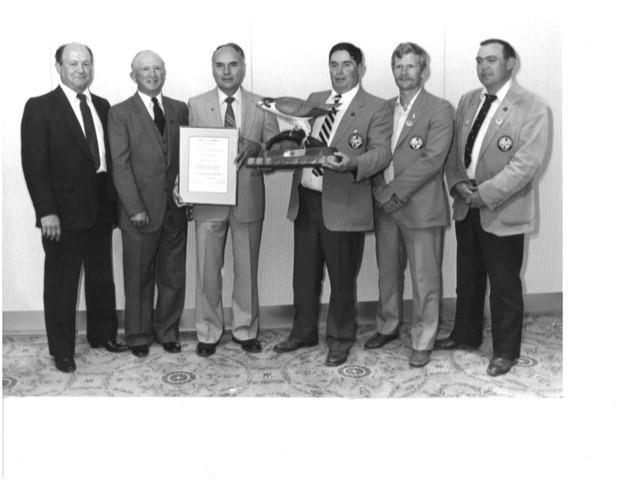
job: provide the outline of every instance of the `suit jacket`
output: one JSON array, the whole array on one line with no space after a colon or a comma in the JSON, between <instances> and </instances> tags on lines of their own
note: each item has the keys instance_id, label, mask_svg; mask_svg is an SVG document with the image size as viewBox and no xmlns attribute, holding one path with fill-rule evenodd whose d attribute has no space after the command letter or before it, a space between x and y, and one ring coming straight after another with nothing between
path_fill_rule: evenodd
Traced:
<instances>
[{"instance_id":1,"label":"suit jacket","mask_svg":"<svg viewBox=\"0 0 622 480\"><path fill-rule=\"evenodd\" d=\"M390 160L390 140L392 129L392 119L390 107L387 102L364 91L362 86L353 99L339 124L331 142L331 146L355 159L357 163L357 171L338 173L324 168L322 194L323 217L325 226L331 231L367 231L373 229L373 203L371 185L371 177L385 169ZM298 190L302 172L299 168L294 172L287 216L292 221L296 219L299 205ZM326 103L331 91L311 93L308 100L314 104ZM323 122L323 117L318 118Z\"/></svg>"},{"instance_id":2,"label":"suit jacket","mask_svg":"<svg viewBox=\"0 0 622 480\"><path fill-rule=\"evenodd\" d=\"M546 105L535 95L514 82L495 114L484 137L476 169L476 182L482 199L487 208L480 208L481 225L484 230L499 236L504 236L531 232L535 225L535 198L533 179L546 154L548 138L548 113ZM450 190L459 182L468 180L464 162L464 154L466 141L480 101L481 88L465 94L460 100L456 114L455 139L446 168L447 183ZM465 217L469 207L458 195L454 195L453 217L457 222Z\"/></svg>"},{"instance_id":3,"label":"suit jacket","mask_svg":"<svg viewBox=\"0 0 622 480\"><path fill-rule=\"evenodd\" d=\"M62 229L75 230L93 227L99 211L112 223L116 223L116 193L110 180L105 201L98 201L98 192L95 166L93 164L85 136L78 120L64 92L60 86L45 95L29 99L25 106L21 126L21 137L22 165L27 185L36 213L36 225L40 228L40 218L50 214L59 215ZM106 148L107 171L111 172L110 151L106 126L110 105L106 99L91 94L93 104L104 128L104 141Z\"/></svg>"},{"instance_id":4,"label":"suit jacket","mask_svg":"<svg viewBox=\"0 0 622 480\"><path fill-rule=\"evenodd\" d=\"M454 110L450 103L421 89L409 112L392 156L395 178L387 185L383 175L375 175L374 180L374 188L385 189L388 197L394 194L406 205L391 214L401 224L411 228L425 228L449 225L449 205L444 181L443 168L449 152L452 139ZM394 112L397 97L389 101Z\"/></svg>"},{"instance_id":5,"label":"suit jacket","mask_svg":"<svg viewBox=\"0 0 622 480\"><path fill-rule=\"evenodd\" d=\"M197 204L193 210L193 215L196 221L223 220L227 218L231 209L234 216L239 222L252 222L264 219L265 203L265 197L263 171L244 166L237 171L237 201L236 206ZM240 88L242 118L238 121L241 137L258 143L265 142L279 132L278 123L274 115L257 108L257 104L261 97ZM209 91L189 99L189 125L197 127L223 127L224 121L221 115L218 100L218 88Z\"/></svg>"},{"instance_id":6,"label":"suit jacket","mask_svg":"<svg viewBox=\"0 0 622 480\"><path fill-rule=\"evenodd\" d=\"M121 229L138 231L130 221L130 217L145 210L150 217L150 223L139 230L143 232L152 232L161 228L167 207L174 209L180 222L185 223L185 213L183 208L175 207L172 193L179 170L179 127L188 124L188 112L185 103L163 96L162 101L166 124L165 134L161 135L138 93L124 101L112 107L109 114L109 131L113 170L113 179L120 198L119 215Z\"/></svg>"}]
</instances>

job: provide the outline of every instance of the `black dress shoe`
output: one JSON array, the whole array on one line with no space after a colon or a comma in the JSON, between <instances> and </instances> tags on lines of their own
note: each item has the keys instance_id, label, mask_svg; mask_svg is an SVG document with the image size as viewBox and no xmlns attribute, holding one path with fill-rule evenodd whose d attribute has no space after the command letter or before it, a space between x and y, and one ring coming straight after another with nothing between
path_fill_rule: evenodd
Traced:
<instances>
[{"instance_id":1,"label":"black dress shoe","mask_svg":"<svg viewBox=\"0 0 622 480\"><path fill-rule=\"evenodd\" d=\"M239 340L232 336L232 340L236 343L240 344L243 350L250 353L258 353L262 351L262 346L259 340L256 338L245 340Z\"/></svg>"},{"instance_id":2,"label":"black dress shoe","mask_svg":"<svg viewBox=\"0 0 622 480\"><path fill-rule=\"evenodd\" d=\"M364 348L369 349L376 349L382 347L389 342L398 338L399 338L399 331L394 332L396 333L386 335L377 332L368 339L364 344Z\"/></svg>"},{"instance_id":3,"label":"black dress shoe","mask_svg":"<svg viewBox=\"0 0 622 480\"><path fill-rule=\"evenodd\" d=\"M56 368L61 371L65 373L73 373L76 369L76 365L72 357L55 357L54 359Z\"/></svg>"},{"instance_id":4,"label":"black dress shoe","mask_svg":"<svg viewBox=\"0 0 622 480\"><path fill-rule=\"evenodd\" d=\"M450 350L455 349L458 347L458 343L451 337L446 337L448 338L436 340L434 344L434 348L439 349Z\"/></svg>"},{"instance_id":5,"label":"black dress shoe","mask_svg":"<svg viewBox=\"0 0 622 480\"><path fill-rule=\"evenodd\" d=\"M197 356L198 355L202 357L208 357L215 353L216 349L216 343L210 343L198 342L196 349Z\"/></svg>"},{"instance_id":6,"label":"black dress shoe","mask_svg":"<svg viewBox=\"0 0 622 480\"><path fill-rule=\"evenodd\" d=\"M338 366L346 362L348 354L347 352L329 352L326 359L325 364L328 366Z\"/></svg>"},{"instance_id":7,"label":"black dress shoe","mask_svg":"<svg viewBox=\"0 0 622 480\"><path fill-rule=\"evenodd\" d=\"M487 370L487 374L491 376L497 376L505 374L510 371L512 367L516 362L516 360L499 357L493 357L488 366Z\"/></svg>"},{"instance_id":8,"label":"black dress shoe","mask_svg":"<svg viewBox=\"0 0 622 480\"><path fill-rule=\"evenodd\" d=\"M136 346L130 347L132 354L136 356L137 357L146 357L149 353L149 346L147 345L138 345L140 346Z\"/></svg>"},{"instance_id":9,"label":"black dress shoe","mask_svg":"<svg viewBox=\"0 0 622 480\"><path fill-rule=\"evenodd\" d=\"M181 345L177 342L164 342L163 341L162 346L165 351L169 353L179 353L181 350Z\"/></svg>"},{"instance_id":10,"label":"black dress shoe","mask_svg":"<svg viewBox=\"0 0 622 480\"><path fill-rule=\"evenodd\" d=\"M117 341L113 339L108 340L97 342L89 342L91 348L105 348L108 352L117 353L128 351L130 348L128 345L117 343Z\"/></svg>"},{"instance_id":11,"label":"black dress shoe","mask_svg":"<svg viewBox=\"0 0 622 480\"><path fill-rule=\"evenodd\" d=\"M291 352L304 347L313 347L319 345L317 340L310 342L304 342L296 340L290 339L281 342L274 346L274 350L278 353L282 353Z\"/></svg>"}]
</instances>

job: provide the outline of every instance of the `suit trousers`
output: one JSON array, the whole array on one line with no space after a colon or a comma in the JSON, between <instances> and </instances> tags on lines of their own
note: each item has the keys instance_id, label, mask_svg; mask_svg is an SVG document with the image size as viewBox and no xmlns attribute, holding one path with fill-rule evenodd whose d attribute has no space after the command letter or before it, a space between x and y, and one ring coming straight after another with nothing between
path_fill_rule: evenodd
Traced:
<instances>
[{"instance_id":1,"label":"suit trousers","mask_svg":"<svg viewBox=\"0 0 622 480\"><path fill-rule=\"evenodd\" d=\"M259 330L259 299L257 282L259 254L262 231L262 220L251 222L239 222L234 216L231 209L227 218L219 221L196 221L196 241L197 273L195 319L198 341L205 343L218 343L224 331L224 317L222 299L222 272L227 234L230 227L232 239L233 263L232 322L232 333L235 338L242 341L256 338Z\"/></svg>"},{"instance_id":2,"label":"suit trousers","mask_svg":"<svg viewBox=\"0 0 622 480\"><path fill-rule=\"evenodd\" d=\"M328 230L324 224L322 210L322 194L299 186L299 206L298 215L294 223L294 266L293 283L295 314L290 339L306 342L317 342L320 298L324 267L326 264L331 288L327 319L326 341L330 351L348 352L355 340L356 332L356 278L361 265L364 243L364 232L334 231Z\"/></svg>"},{"instance_id":3,"label":"suit trousers","mask_svg":"<svg viewBox=\"0 0 622 480\"><path fill-rule=\"evenodd\" d=\"M490 300L493 355L513 360L520 356L523 316L522 282L520 276L523 258L524 234L505 236L498 236L484 231L481 226L479 209L471 208L464 220L456 222L457 252L457 302L454 328L451 337L458 343L478 348L482 342L483 331L484 307L487 279L490 284Z\"/></svg>"},{"instance_id":4,"label":"suit trousers","mask_svg":"<svg viewBox=\"0 0 622 480\"><path fill-rule=\"evenodd\" d=\"M74 357L75 351L76 308L80 274L84 265L84 280L87 315L87 340L93 344L116 338L118 326L112 264L112 235L113 225L104 208L100 208L95 223L91 228L82 230L63 230L61 221L61 237L58 242L42 238L45 255L44 270L44 313L49 352L53 357ZM99 174L98 179L98 202L104 204L106 196L106 175Z\"/></svg>"},{"instance_id":5,"label":"suit trousers","mask_svg":"<svg viewBox=\"0 0 622 480\"><path fill-rule=\"evenodd\" d=\"M161 228L153 232L145 232L126 230L122 231L125 298L125 336L127 344L131 347L151 344L155 340L160 343L179 341L179 325L183 311L185 295L187 223L184 218L182 223L178 210L169 202ZM158 293L155 311L153 309L156 285Z\"/></svg>"},{"instance_id":6,"label":"suit trousers","mask_svg":"<svg viewBox=\"0 0 622 480\"><path fill-rule=\"evenodd\" d=\"M411 344L414 350L431 350L435 341L440 315L442 244L443 236L442 227L418 228L410 228L401 224L392 216L380 208L376 208L375 229L378 272L379 300L376 322L378 333L388 335L398 331L403 315L402 309L403 303L404 275L407 261L410 269L412 288Z\"/></svg>"}]
</instances>

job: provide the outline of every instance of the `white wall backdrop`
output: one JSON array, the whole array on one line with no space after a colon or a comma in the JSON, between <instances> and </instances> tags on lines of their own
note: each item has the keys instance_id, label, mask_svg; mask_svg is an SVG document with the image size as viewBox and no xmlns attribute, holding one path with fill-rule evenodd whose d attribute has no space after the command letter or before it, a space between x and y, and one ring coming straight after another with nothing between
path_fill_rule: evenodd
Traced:
<instances>
[{"instance_id":1,"label":"white wall backdrop","mask_svg":"<svg viewBox=\"0 0 622 480\"><path fill-rule=\"evenodd\" d=\"M247 74L244 87L263 95L305 97L312 91L330 87L326 56L332 44L347 40L360 46L366 55L367 71L362 82L367 91L387 99L396 94L389 63L392 50L401 41L414 41L427 49L431 56L432 75L425 88L456 105L462 93L478 86L474 59L481 39L500 36L513 44L523 61L517 81L543 97L552 111L552 153L539 178L539 230L528 240L524 279L526 294L562 291L562 158L561 141L562 113L560 25L554 13L543 4L535 17L533 12L500 18L497 5L469 8L441 2L425 8L414 2L319 2L305 3L266 1L257 4L178 1L172 2L81 2L65 0L47 3L23 1L3 13L5 57L4 92L2 114L2 199L3 223L2 246L3 311L42 311L43 250L21 168L19 128L24 102L31 96L43 94L57 86L58 80L52 56L58 45L75 40L90 45L95 55L95 81L90 89L114 104L133 94L136 87L129 77L130 62L137 50L153 49L165 59L168 74L164 94L183 101L214 86L209 58L217 45L234 40L247 52ZM291 284L293 249L293 227L285 217L292 173L279 172L266 176L267 200L260 264L260 302L264 305L290 304L292 300ZM374 240L371 234L366 239L365 255L359 278L359 301L377 300ZM446 230L443 273L445 298L455 296L455 240L453 227ZM120 233L114 232L114 263L118 308L124 308ZM194 226L189 224L187 308L194 308ZM230 306L231 264L229 251L224 273L225 305ZM329 290L324 288L324 302Z\"/></svg>"}]
</instances>

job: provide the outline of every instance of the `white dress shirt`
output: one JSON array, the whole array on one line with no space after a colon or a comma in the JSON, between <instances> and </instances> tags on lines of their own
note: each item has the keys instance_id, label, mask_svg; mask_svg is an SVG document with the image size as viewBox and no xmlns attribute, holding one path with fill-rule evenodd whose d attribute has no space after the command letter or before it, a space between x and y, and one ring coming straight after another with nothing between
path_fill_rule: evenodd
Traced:
<instances>
[{"instance_id":1,"label":"white dress shirt","mask_svg":"<svg viewBox=\"0 0 622 480\"><path fill-rule=\"evenodd\" d=\"M340 104L336 112L329 138L327 140L328 145L331 144L335 134L342 119L349 106L359 90L361 84L357 84L355 87L341 95ZM301 177L301 184L306 188L317 191L322 191L322 181L323 177L314 175L312 168L304 168ZM326 115L316 118L311 134L314 138L319 138L319 134L325 119ZM334 103L337 92L333 90L325 103L329 104Z\"/></svg>"},{"instance_id":2,"label":"white dress shirt","mask_svg":"<svg viewBox=\"0 0 622 480\"><path fill-rule=\"evenodd\" d=\"M143 93L143 92L138 91L139 96L143 102L153 121L155 121L154 106L152 99L153 97ZM156 97L159 105L162 110L163 114L166 116L162 99L162 95L160 92Z\"/></svg>"},{"instance_id":3,"label":"white dress shirt","mask_svg":"<svg viewBox=\"0 0 622 480\"><path fill-rule=\"evenodd\" d=\"M241 92L239 87L236 92L231 96L235 99L231 104L233 112L235 119L236 127L240 130L241 124L241 118L242 113L241 102ZM224 126L225 117L227 105L226 100L229 96L225 93L218 89L218 99L221 117Z\"/></svg>"},{"instance_id":4,"label":"white dress shirt","mask_svg":"<svg viewBox=\"0 0 622 480\"><path fill-rule=\"evenodd\" d=\"M489 110L485 118L475 139L471 157L471 162L467 170L467 174L470 179L474 181L477 164L484 137L495 114L510 88L512 82L510 78L499 90L496 94L497 98L492 102ZM486 89L482 89L480 96L480 103L474 117L471 122L471 126L477 117L477 114L481 108L485 100Z\"/></svg>"},{"instance_id":5,"label":"white dress shirt","mask_svg":"<svg viewBox=\"0 0 622 480\"><path fill-rule=\"evenodd\" d=\"M100 165L96 173L106 172L106 154L103 125L95 108L92 102L90 91L88 89L83 92L86 98L86 102L91 112L96 132L99 154ZM80 101L77 96L78 94L73 90L61 83L60 86L67 98L82 129L84 135L86 136L83 118L80 108Z\"/></svg>"},{"instance_id":6,"label":"white dress shirt","mask_svg":"<svg viewBox=\"0 0 622 480\"><path fill-rule=\"evenodd\" d=\"M405 108L401 106L399 95L396 101L393 120L393 130L391 142L391 152L394 153L398 141L407 119L408 114L422 89L420 87L409 103ZM391 182L395 177L394 172L393 159L382 173L387 184Z\"/></svg>"}]
</instances>

